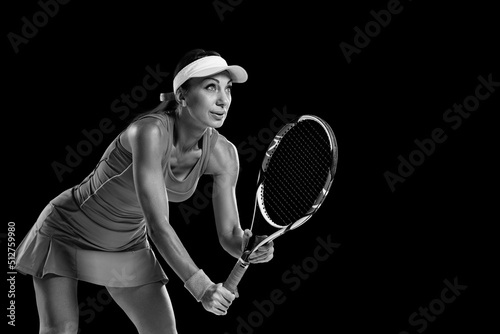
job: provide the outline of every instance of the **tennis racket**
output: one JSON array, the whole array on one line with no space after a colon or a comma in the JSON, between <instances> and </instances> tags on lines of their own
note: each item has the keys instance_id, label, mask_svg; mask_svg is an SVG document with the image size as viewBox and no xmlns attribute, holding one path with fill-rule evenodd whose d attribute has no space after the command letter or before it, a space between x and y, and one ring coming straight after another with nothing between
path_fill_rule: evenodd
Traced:
<instances>
[{"instance_id":1,"label":"tennis racket","mask_svg":"<svg viewBox=\"0 0 500 334\"><path fill-rule=\"evenodd\" d=\"M266 151L258 177L253 216L250 230L254 228L255 222L263 219L272 227L274 232L262 240L253 235L224 284L225 288L235 294L238 284L249 266L249 256L260 247L282 235L301 226L313 216L324 201L333 181L337 166L338 154L336 138L330 126L319 117L311 115L304 115L285 125L276 135Z\"/></svg>"}]
</instances>

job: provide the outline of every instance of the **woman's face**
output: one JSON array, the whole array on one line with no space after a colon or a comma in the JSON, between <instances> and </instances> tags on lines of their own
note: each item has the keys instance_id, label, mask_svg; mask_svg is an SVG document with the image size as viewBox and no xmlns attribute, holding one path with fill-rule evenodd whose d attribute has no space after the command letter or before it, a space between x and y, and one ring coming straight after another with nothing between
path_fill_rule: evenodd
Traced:
<instances>
[{"instance_id":1,"label":"woman's face","mask_svg":"<svg viewBox=\"0 0 500 334\"><path fill-rule=\"evenodd\" d=\"M203 127L207 127L218 128L222 126L227 115L231 102L231 93L232 81L229 73L227 71L201 78L194 78L190 79L188 92L184 96L186 104L183 108L183 112L188 112L192 121Z\"/></svg>"}]
</instances>

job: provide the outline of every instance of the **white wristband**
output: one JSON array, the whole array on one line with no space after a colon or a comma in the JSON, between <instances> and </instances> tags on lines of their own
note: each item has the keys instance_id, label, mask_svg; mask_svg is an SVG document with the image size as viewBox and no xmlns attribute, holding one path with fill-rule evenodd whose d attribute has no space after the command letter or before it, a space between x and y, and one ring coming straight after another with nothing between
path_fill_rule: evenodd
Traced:
<instances>
[{"instance_id":1,"label":"white wristband","mask_svg":"<svg viewBox=\"0 0 500 334\"><path fill-rule=\"evenodd\" d=\"M201 268L185 282L184 286L194 297L198 302L200 302L207 289L214 284L210 279L204 272Z\"/></svg>"}]
</instances>

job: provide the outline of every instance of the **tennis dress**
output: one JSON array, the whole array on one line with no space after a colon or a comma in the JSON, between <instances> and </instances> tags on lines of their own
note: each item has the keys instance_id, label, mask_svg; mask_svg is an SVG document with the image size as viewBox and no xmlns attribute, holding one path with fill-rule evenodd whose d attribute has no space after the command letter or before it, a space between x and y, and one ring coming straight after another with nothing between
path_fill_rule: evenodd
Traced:
<instances>
[{"instance_id":1,"label":"tennis dress","mask_svg":"<svg viewBox=\"0 0 500 334\"><path fill-rule=\"evenodd\" d=\"M49 273L72 278L110 287L132 287L159 281L165 283L169 281L148 242L145 220L136 193L133 179L132 156L121 144L118 136L109 146L94 170L80 184L65 191L51 201L44 209L31 229L16 250L16 269L23 274L29 274L40 278ZM185 179L179 180L173 175L169 163L173 140L174 121L171 116L155 114L145 116L159 119L162 125L168 130L170 143L162 163L168 200L172 202L181 202L192 196L195 190L199 179L206 169L213 148L219 135L215 129L209 128L202 137L202 155Z\"/></svg>"}]
</instances>

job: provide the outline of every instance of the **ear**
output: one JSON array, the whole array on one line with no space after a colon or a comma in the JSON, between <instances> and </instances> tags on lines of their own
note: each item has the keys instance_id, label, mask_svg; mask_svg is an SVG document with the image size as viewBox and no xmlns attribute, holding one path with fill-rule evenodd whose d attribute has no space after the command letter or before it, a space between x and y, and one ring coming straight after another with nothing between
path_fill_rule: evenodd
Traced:
<instances>
[{"instance_id":1,"label":"ear","mask_svg":"<svg viewBox=\"0 0 500 334\"><path fill-rule=\"evenodd\" d=\"M178 103L184 107L186 106L186 103L184 93L182 90L182 89L179 88L175 93L175 98Z\"/></svg>"},{"instance_id":2,"label":"ear","mask_svg":"<svg viewBox=\"0 0 500 334\"><path fill-rule=\"evenodd\" d=\"M174 94L176 101L180 104L183 99L183 95L180 89L177 89L177 90Z\"/></svg>"}]
</instances>

